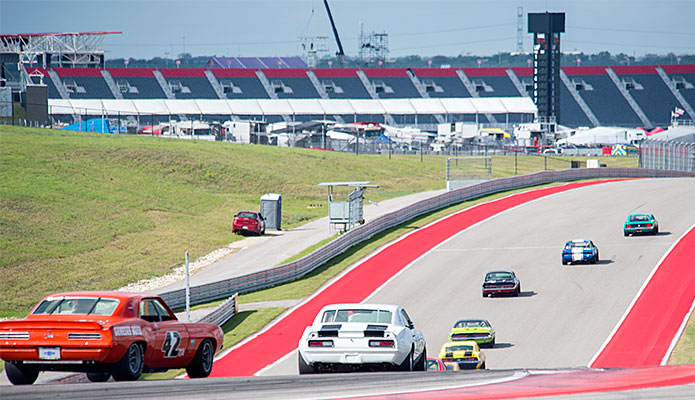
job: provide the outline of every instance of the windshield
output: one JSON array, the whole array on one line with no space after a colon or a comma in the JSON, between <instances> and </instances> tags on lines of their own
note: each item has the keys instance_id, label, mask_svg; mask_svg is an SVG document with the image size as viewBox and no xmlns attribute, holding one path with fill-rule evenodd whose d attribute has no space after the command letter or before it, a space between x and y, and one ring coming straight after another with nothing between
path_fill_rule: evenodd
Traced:
<instances>
[{"instance_id":1,"label":"windshield","mask_svg":"<svg viewBox=\"0 0 695 400\"><path fill-rule=\"evenodd\" d=\"M43 301L32 314L83 314L106 315L112 315L119 303L119 300L106 298L86 297L64 297L60 298L49 298Z\"/></svg>"},{"instance_id":2,"label":"windshield","mask_svg":"<svg viewBox=\"0 0 695 400\"><path fill-rule=\"evenodd\" d=\"M461 328L480 327L487 327L489 326L486 321L480 320L461 320L463 321L459 321L455 324L454 328Z\"/></svg>"},{"instance_id":3,"label":"windshield","mask_svg":"<svg viewBox=\"0 0 695 400\"><path fill-rule=\"evenodd\" d=\"M392 317L392 312L384 310L362 309L342 309L340 310L329 310L325 311L322 317L322 322L356 322L379 323L391 323Z\"/></svg>"},{"instance_id":4,"label":"windshield","mask_svg":"<svg viewBox=\"0 0 695 400\"><path fill-rule=\"evenodd\" d=\"M474 351L473 346L469 345L454 345L450 346L446 346L446 352L465 351Z\"/></svg>"},{"instance_id":5,"label":"windshield","mask_svg":"<svg viewBox=\"0 0 695 400\"><path fill-rule=\"evenodd\" d=\"M650 219L648 215L632 215L629 220L632 222L639 221L647 221Z\"/></svg>"}]
</instances>

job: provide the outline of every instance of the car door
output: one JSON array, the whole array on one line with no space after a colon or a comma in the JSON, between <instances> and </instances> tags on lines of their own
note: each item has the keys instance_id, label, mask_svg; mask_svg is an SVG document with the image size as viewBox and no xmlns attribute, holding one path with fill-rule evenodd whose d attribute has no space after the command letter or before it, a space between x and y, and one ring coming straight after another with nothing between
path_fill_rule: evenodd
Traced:
<instances>
[{"instance_id":1,"label":"car door","mask_svg":"<svg viewBox=\"0 0 695 400\"><path fill-rule=\"evenodd\" d=\"M414 355L415 359L418 359L425 348L425 341L423 336L420 330L416 329L414 324L405 310L406 309L401 308L400 311L401 317L406 327L410 331L410 335L412 342L414 345L415 353Z\"/></svg>"},{"instance_id":2,"label":"car door","mask_svg":"<svg viewBox=\"0 0 695 400\"><path fill-rule=\"evenodd\" d=\"M187 365L192 355L186 353L190 339L184 323L180 322L161 304L161 300L156 298L146 298L141 301L140 310L140 317L151 323L152 330L155 339L154 343L148 343L152 350L145 353L150 357L146 361L146 365L153 367L178 367Z\"/></svg>"}]
</instances>

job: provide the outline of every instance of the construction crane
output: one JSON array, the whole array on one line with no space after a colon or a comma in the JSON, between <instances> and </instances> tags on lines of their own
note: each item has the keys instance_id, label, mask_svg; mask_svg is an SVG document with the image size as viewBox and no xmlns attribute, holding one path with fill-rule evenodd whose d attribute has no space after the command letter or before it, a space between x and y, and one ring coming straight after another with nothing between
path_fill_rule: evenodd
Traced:
<instances>
[{"instance_id":1,"label":"construction crane","mask_svg":"<svg viewBox=\"0 0 695 400\"><path fill-rule=\"evenodd\" d=\"M327 0L324 0L323 2L325 6L335 38L338 47L338 51L336 52L336 56L340 65L345 67L345 54L339 36L337 29L334 22L330 8L328 4Z\"/></svg>"}]
</instances>

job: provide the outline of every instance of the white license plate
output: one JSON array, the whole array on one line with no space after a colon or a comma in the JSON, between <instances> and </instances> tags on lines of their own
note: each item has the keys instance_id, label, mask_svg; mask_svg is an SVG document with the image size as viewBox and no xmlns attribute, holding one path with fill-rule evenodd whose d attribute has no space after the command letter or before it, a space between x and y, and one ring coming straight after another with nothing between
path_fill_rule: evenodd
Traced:
<instances>
[{"instance_id":1,"label":"white license plate","mask_svg":"<svg viewBox=\"0 0 695 400\"><path fill-rule=\"evenodd\" d=\"M357 364L361 363L361 357L358 355L346 355L346 363Z\"/></svg>"},{"instance_id":2,"label":"white license plate","mask_svg":"<svg viewBox=\"0 0 695 400\"><path fill-rule=\"evenodd\" d=\"M39 354L39 358L43 360L59 360L61 357L60 351L60 347L39 347L38 352Z\"/></svg>"},{"instance_id":3,"label":"white license plate","mask_svg":"<svg viewBox=\"0 0 695 400\"><path fill-rule=\"evenodd\" d=\"M572 253L572 260L575 261L579 261L583 259L583 254L574 253L573 255Z\"/></svg>"},{"instance_id":4,"label":"white license plate","mask_svg":"<svg viewBox=\"0 0 695 400\"><path fill-rule=\"evenodd\" d=\"M246 229L244 230L248 229L248 226L243 226L242 229Z\"/></svg>"}]
</instances>

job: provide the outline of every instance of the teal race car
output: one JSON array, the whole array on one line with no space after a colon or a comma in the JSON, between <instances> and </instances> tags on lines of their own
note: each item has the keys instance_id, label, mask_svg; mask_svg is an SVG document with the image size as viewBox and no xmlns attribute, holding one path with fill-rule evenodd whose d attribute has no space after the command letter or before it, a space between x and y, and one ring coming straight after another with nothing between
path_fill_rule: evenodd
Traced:
<instances>
[{"instance_id":1,"label":"teal race car","mask_svg":"<svg viewBox=\"0 0 695 400\"><path fill-rule=\"evenodd\" d=\"M624 236L643 233L645 234L658 235L658 222L652 214L641 213L639 214L632 214L628 216L626 221L624 224Z\"/></svg>"}]
</instances>

